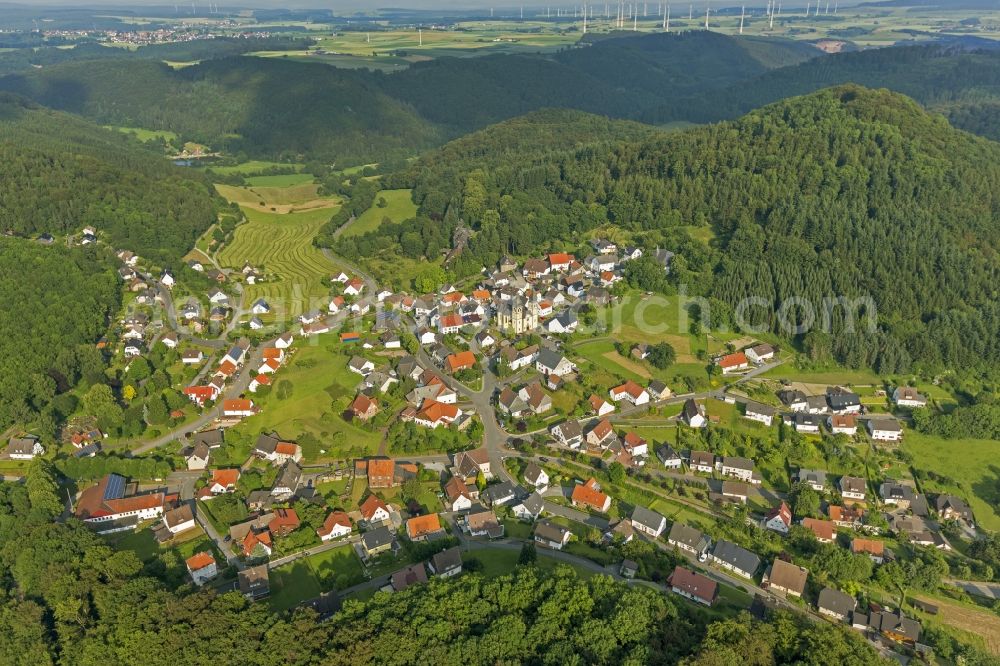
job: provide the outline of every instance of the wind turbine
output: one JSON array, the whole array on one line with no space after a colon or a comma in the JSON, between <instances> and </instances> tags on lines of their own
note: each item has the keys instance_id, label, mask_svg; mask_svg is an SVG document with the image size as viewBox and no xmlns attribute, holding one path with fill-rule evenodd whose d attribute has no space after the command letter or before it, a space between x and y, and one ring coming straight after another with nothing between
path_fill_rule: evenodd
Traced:
<instances>
[{"instance_id":1,"label":"wind turbine","mask_svg":"<svg viewBox=\"0 0 1000 666\"><path fill-rule=\"evenodd\" d=\"M706 11L704 25L704 27L707 31L709 28L709 20L710 6L708 1L706 1Z\"/></svg>"},{"instance_id":2,"label":"wind turbine","mask_svg":"<svg viewBox=\"0 0 1000 666\"><path fill-rule=\"evenodd\" d=\"M664 16L663 24L663 28L665 32L669 32L670 26L669 28L670 16L670 7L669 2L666 6Z\"/></svg>"},{"instance_id":3,"label":"wind turbine","mask_svg":"<svg viewBox=\"0 0 1000 666\"><path fill-rule=\"evenodd\" d=\"M739 28L739 34L741 35L743 34L745 14L745 6L741 6L741 12Z\"/></svg>"}]
</instances>

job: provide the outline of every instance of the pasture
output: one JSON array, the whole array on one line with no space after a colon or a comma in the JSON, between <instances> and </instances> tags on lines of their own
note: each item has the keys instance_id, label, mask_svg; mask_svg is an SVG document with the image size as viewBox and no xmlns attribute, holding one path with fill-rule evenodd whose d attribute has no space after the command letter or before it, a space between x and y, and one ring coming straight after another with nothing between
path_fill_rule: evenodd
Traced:
<instances>
[{"instance_id":1,"label":"pasture","mask_svg":"<svg viewBox=\"0 0 1000 666\"><path fill-rule=\"evenodd\" d=\"M318 195L318 185L311 182L300 182L299 184L283 186L254 186L242 187L219 184L215 186L220 195L248 210L282 214L334 208L338 202L335 198L325 198ZM289 176L275 176L263 178L275 178L288 180ZM297 173L294 177L301 177ZM333 215L331 210L328 215Z\"/></svg>"},{"instance_id":2,"label":"pasture","mask_svg":"<svg viewBox=\"0 0 1000 666\"><path fill-rule=\"evenodd\" d=\"M352 350L343 346L335 334L329 333L298 342L291 360L275 377L275 386L285 380L291 387L290 393L284 400L278 397L275 389L257 400L262 409L260 414L245 420L237 428L250 436L274 430L283 437L295 440L308 433L319 441L319 448L304 447L304 457L307 462L375 454L382 437L381 433L360 427L344 420L342 415L354 397L360 376L351 372L347 367Z\"/></svg>"},{"instance_id":3,"label":"pasture","mask_svg":"<svg viewBox=\"0 0 1000 666\"><path fill-rule=\"evenodd\" d=\"M397 190L381 190L376 194L375 204L342 229L341 236L348 237L362 235L378 228L386 218L395 223L399 223L416 215L417 207L411 200L411 189L401 189ZM376 204L380 199L385 199L386 207L380 207Z\"/></svg>"}]
</instances>

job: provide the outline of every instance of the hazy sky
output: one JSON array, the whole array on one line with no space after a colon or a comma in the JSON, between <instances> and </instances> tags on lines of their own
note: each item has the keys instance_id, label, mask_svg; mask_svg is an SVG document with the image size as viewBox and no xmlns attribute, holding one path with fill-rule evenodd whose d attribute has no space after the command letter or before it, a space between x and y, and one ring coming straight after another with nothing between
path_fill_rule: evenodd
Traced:
<instances>
[{"instance_id":1,"label":"hazy sky","mask_svg":"<svg viewBox=\"0 0 1000 666\"><path fill-rule=\"evenodd\" d=\"M516 0L425 0L240 0L223 0L216 3L220 8L289 8L330 9L339 14L362 10L371 10L388 7L415 9L465 9L494 7L498 13L514 13L520 5ZM117 2L113 0L32 0L28 2L0 3L0 16L6 3L20 6L73 7L100 7L133 8L153 6L168 7L175 5L172 0L124 0ZM748 7L765 6L768 0L748 0L744 3L739 0L708 0L713 8L744 5ZM570 0L554 1L548 4L538 0L523 3L525 8L560 7L570 7L581 3ZM799 3L794 0L785 0L785 6L805 5L805 0ZM195 0L196 7L208 7L208 0ZM178 0L176 4L190 7L191 1ZM706 0L693 0L694 5L704 7ZM677 5L690 4L691 0L678 0ZM591 4L603 6L605 0L598 0ZM842 0L841 7L856 3ZM941 5L949 4L949 0L941 0ZM658 0L652 0L654 6Z\"/></svg>"}]
</instances>

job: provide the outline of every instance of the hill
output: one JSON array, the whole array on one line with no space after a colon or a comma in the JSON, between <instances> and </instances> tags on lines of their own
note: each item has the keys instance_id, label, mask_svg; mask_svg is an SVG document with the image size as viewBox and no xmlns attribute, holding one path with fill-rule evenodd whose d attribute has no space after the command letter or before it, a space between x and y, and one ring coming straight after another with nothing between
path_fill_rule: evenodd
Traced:
<instances>
[{"instance_id":1,"label":"hill","mask_svg":"<svg viewBox=\"0 0 1000 666\"><path fill-rule=\"evenodd\" d=\"M885 87L913 98L928 108L946 114L955 126L995 139L1000 138L1000 125L995 123L997 105L1000 101L1000 51L983 49L971 51L958 45L930 45L926 46L905 46L841 53L774 70L758 76L749 83L702 91L687 97L676 98L643 113L641 119L653 123L681 120L704 122L735 118L755 108L791 96L804 94L821 88L848 83L855 83L869 87Z\"/></svg>"},{"instance_id":2,"label":"hill","mask_svg":"<svg viewBox=\"0 0 1000 666\"><path fill-rule=\"evenodd\" d=\"M145 257L165 263L175 262L192 247L196 238L215 221L220 204L207 181L194 172L173 166L161 155L148 150L122 134L104 129L74 116L41 108L29 102L8 95L0 97L0 181L0 230L20 236L75 233L87 225L93 226L112 247L130 249Z\"/></svg>"},{"instance_id":3,"label":"hill","mask_svg":"<svg viewBox=\"0 0 1000 666\"><path fill-rule=\"evenodd\" d=\"M308 156L314 159L344 164L363 163L410 155L440 142L438 130L403 104L384 95L366 81L363 75L322 65L261 58L236 57L216 59L178 70L153 60L111 60L73 62L0 78L0 89L25 95L49 107L81 114L99 123L171 131L189 139L235 154L272 158Z\"/></svg>"},{"instance_id":4,"label":"hill","mask_svg":"<svg viewBox=\"0 0 1000 666\"><path fill-rule=\"evenodd\" d=\"M107 330L108 319L120 301L118 280L110 265L98 252L54 246L46 247L25 239L0 237L0 298L5 305L0 310L0 431L13 424L37 424L39 433L48 440L54 435L56 424L73 411L77 400L71 395L61 395L82 381L87 384L104 380L104 362L93 343Z\"/></svg>"},{"instance_id":5,"label":"hill","mask_svg":"<svg viewBox=\"0 0 1000 666\"><path fill-rule=\"evenodd\" d=\"M463 257L472 266L492 265L505 251L527 256L560 244L576 243L586 231L607 223L651 246L673 246L684 257L670 276L674 284L685 283L689 292L713 297L719 305L712 321L732 324L734 308L753 297L766 304L752 309L752 322L799 340L811 354L833 356L842 363L893 372L919 365L931 368L951 367L993 373L1000 362L1000 350L990 342L1000 331L1000 308L994 279L998 271L1000 146L955 129L902 95L850 85L828 89L774 104L732 122L631 141L554 152L543 158L482 155L479 169L457 182L450 167L427 160L412 172L416 197L426 215L432 212L423 196L450 203L441 234L447 239L459 218L480 226ZM800 335L780 323L779 311L793 297L809 303L819 319L825 297L871 297L877 312L878 329L849 331L843 314L833 314L829 331ZM709 251L684 239L689 225L709 227L717 242ZM408 229L382 229L404 248ZM386 245L377 234L364 239L372 248Z\"/></svg>"},{"instance_id":6,"label":"hill","mask_svg":"<svg viewBox=\"0 0 1000 666\"><path fill-rule=\"evenodd\" d=\"M461 133L541 108L570 108L621 118L635 118L645 109L655 107L677 96L731 84L756 77L774 67L796 63L823 54L810 46L785 40L729 37L709 32L697 31L683 33L632 35L598 39L550 56L500 55L471 58L442 58L414 65L404 71L377 77L384 92L414 106L424 117Z\"/></svg>"}]
</instances>

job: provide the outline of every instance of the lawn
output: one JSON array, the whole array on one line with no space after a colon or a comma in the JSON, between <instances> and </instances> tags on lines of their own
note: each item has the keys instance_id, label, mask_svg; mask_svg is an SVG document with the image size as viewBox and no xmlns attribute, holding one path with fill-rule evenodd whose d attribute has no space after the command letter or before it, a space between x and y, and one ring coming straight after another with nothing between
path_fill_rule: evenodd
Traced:
<instances>
[{"instance_id":1,"label":"lawn","mask_svg":"<svg viewBox=\"0 0 1000 666\"><path fill-rule=\"evenodd\" d=\"M211 170L217 173L225 175L230 175L234 174L246 176L260 175L264 171L276 168L286 169L292 167L296 169L300 169L302 165L267 161L251 160L231 166L212 166Z\"/></svg>"},{"instance_id":2,"label":"lawn","mask_svg":"<svg viewBox=\"0 0 1000 666\"><path fill-rule=\"evenodd\" d=\"M475 558L483 565L481 573L485 578L492 578L512 573L518 562L520 554L518 550L508 549L491 548L489 549L477 549L473 551L463 553L463 559ZM537 557L535 565L540 569L546 570L553 569L560 564L571 566L581 578L586 579L593 577L596 573L583 567L572 565L555 559L549 556L550 552L543 548L536 548Z\"/></svg>"},{"instance_id":3,"label":"lawn","mask_svg":"<svg viewBox=\"0 0 1000 666\"><path fill-rule=\"evenodd\" d=\"M332 589L342 590L365 581L362 565L350 543L343 546L309 556L306 561L319 582L323 592Z\"/></svg>"},{"instance_id":4,"label":"lawn","mask_svg":"<svg viewBox=\"0 0 1000 666\"><path fill-rule=\"evenodd\" d=\"M378 228L386 217L395 224L416 216L417 206L412 202L410 189L398 189L396 190L382 190L377 193L375 201L378 202L380 198L384 198L387 205L381 208L376 203L343 229L342 236L347 237L361 235Z\"/></svg>"},{"instance_id":5,"label":"lawn","mask_svg":"<svg viewBox=\"0 0 1000 666\"><path fill-rule=\"evenodd\" d=\"M904 434L903 450L913 456L913 467L918 470L932 471L941 476L940 480L928 479L922 482L923 491L932 493L945 491L955 493L969 502L977 520L983 527L993 531L1000 530L1000 441L986 440L948 440L919 433L909 429Z\"/></svg>"},{"instance_id":6,"label":"lawn","mask_svg":"<svg viewBox=\"0 0 1000 666\"><path fill-rule=\"evenodd\" d=\"M141 128L127 127L110 127L110 129L114 129L120 132L134 136L138 140L144 142L157 139L161 139L166 142L170 142L174 141L178 138L176 133L166 130L150 130Z\"/></svg>"},{"instance_id":7,"label":"lawn","mask_svg":"<svg viewBox=\"0 0 1000 666\"><path fill-rule=\"evenodd\" d=\"M299 560L271 570L269 576L271 594L268 600L270 606L273 611L278 612L287 610L306 600L319 596L322 591L320 584L314 572L307 561Z\"/></svg>"},{"instance_id":8,"label":"lawn","mask_svg":"<svg viewBox=\"0 0 1000 666\"><path fill-rule=\"evenodd\" d=\"M282 437L295 440L306 432L316 437L325 453L305 448L304 456L307 462L325 459L338 459L374 454L382 438L381 433L362 428L345 421L341 416L354 396L360 377L347 369L349 357L335 334L325 334L310 339L311 344L297 347L292 359L278 375L277 382L286 381L292 386L291 393L286 399L279 399L275 390L259 399L260 414L244 420L237 428L253 436L261 432L277 431Z\"/></svg>"},{"instance_id":9,"label":"lawn","mask_svg":"<svg viewBox=\"0 0 1000 666\"><path fill-rule=\"evenodd\" d=\"M243 208L249 220L237 228L232 242L221 250L218 258L222 265L238 269L247 261L264 272L265 280L254 285L245 285L244 303L248 306L259 298L263 298L271 305L272 312L262 317L268 320L287 320L307 310L327 307L329 290L322 282L335 268L320 250L311 245L318 230L328 221L333 210L321 209L298 213L282 214L260 212L249 208Z\"/></svg>"}]
</instances>

